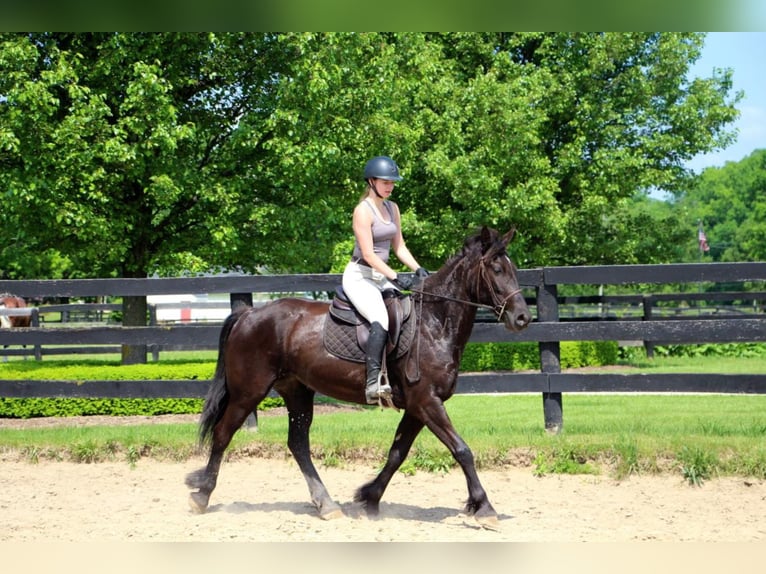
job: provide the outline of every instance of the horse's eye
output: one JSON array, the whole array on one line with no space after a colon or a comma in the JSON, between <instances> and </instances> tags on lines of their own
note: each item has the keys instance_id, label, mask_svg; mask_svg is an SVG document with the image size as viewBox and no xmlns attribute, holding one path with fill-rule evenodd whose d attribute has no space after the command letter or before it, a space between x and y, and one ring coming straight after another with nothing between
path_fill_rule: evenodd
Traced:
<instances>
[{"instance_id":1,"label":"horse's eye","mask_svg":"<svg viewBox=\"0 0 766 574\"><path fill-rule=\"evenodd\" d=\"M493 271L497 274L503 273L502 272L502 266L497 263L493 263L492 268L493 266Z\"/></svg>"}]
</instances>

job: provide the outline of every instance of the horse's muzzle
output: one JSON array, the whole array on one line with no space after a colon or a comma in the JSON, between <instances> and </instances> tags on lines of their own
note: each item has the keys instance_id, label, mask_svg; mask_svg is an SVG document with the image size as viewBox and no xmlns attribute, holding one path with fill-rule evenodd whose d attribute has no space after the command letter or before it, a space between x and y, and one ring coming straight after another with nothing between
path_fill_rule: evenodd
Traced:
<instances>
[{"instance_id":1,"label":"horse's muzzle","mask_svg":"<svg viewBox=\"0 0 766 574\"><path fill-rule=\"evenodd\" d=\"M504 314L504 323L508 329L514 332L518 332L526 328L531 321L531 315L529 311L526 307L523 309L508 309Z\"/></svg>"}]
</instances>

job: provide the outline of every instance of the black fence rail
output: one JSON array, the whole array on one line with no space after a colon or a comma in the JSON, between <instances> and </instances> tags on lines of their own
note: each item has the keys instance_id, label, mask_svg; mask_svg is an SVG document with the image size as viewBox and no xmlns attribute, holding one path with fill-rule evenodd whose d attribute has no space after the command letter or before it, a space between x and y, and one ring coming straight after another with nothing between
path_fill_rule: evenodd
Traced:
<instances>
[{"instance_id":1,"label":"black fence rail","mask_svg":"<svg viewBox=\"0 0 766 574\"><path fill-rule=\"evenodd\" d=\"M641 341L650 346L654 344L738 343L766 341L766 317L763 313L764 292L715 292L716 287L733 283L766 281L766 263L692 264L573 267L557 267L519 270L519 279L537 317L522 333L510 333L501 324L476 321L471 342L538 342L540 353L541 373L467 373L460 375L458 388L461 393L498 393L541 392L546 428L555 433L563 424L562 392L685 392L766 393L766 375L694 374L663 374L561 373L560 341ZM88 297L196 293L229 293L231 305L241 301L252 303L254 293L307 294L332 292L341 280L339 275L232 276L159 279L107 279L51 281L0 281L0 290L26 297ZM220 326L213 324L182 324L139 327L114 326L10 329L0 330L0 345L47 346L141 345L180 348L216 347ZM572 298L557 296L560 285L629 285L634 284L705 284L709 291L674 295L696 303L748 301L748 312L666 316L656 310L671 299L667 294L629 295L643 309L641 317L562 316L562 309L573 303ZM0 397L203 397L207 388L207 381L0 381ZM589 296L582 303L601 305L615 303L614 297Z\"/></svg>"},{"instance_id":2,"label":"black fence rail","mask_svg":"<svg viewBox=\"0 0 766 574\"><path fill-rule=\"evenodd\" d=\"M122 305L113 303L75 303L73 304L55 304L21 308L0 308L0 316L12 317L27 316L31 318L31 327L39 327L56 323L61 325L75 323L86 324L88 329L94 329L101 323L111 323L118 327L120 322L113 319L114 314L122 311ZM55 335L54 339L63 339L65 343L48 343L48 347L40 343L18 347L3 346L0 350L0 356L33 356L37 360L42 360L43 356L79 354L81 355L112 354L121 352L121 346L95 343L92 347L84 344L69 344L73 341L64 334L64 338ZM192 312L214 310L231 309L228 302L182 301L175 303L157 303L148 305L150 327L170 323L222 323L222 321L201 320L192 318L184 319L184 311ZM216 342L194 342L169 345L155 344L148 345L154 360L159 360L160 352L174 350L213 349L217 348ZM174 321L163 321L158 318L159 312L165 310L179 311L179 319ZM59 318L57 320L50 319L51 315Z\"/></svg>"}]
</instances>

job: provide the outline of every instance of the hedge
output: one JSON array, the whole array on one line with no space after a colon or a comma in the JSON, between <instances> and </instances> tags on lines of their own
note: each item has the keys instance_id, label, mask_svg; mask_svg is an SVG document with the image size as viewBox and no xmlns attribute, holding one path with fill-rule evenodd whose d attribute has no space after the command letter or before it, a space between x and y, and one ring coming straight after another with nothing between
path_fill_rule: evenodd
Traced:
<instances>
[{"instance_id":1,"label":"hedge","mask_svg":"<svg viewBox=\"0 0 766 574\"><path fill-rule=\"evenodd\" d=\"M538 344L533 342L527 343L467 343L461 362L461 372L503 371L541 370ZM560 343L560 354L561 368L570 368L611 365L617 362L619 349L617 343L612 341L565 341Z\"/></svg>"}]
</instances>

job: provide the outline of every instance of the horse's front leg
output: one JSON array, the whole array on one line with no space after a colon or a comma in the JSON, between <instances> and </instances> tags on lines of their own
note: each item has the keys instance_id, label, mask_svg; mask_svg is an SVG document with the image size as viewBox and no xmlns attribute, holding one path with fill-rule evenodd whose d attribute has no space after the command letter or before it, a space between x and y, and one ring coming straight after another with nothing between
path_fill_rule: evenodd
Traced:
<instances>
[{"instance_id":1,"label":"horse's front leg","mask_svg":"<svg viewBox=\"0 0 766 574\"><path fill-rule=\"evenodd\" d=\"M386 463L375 479L359 488L355 495L355 500L363 504L368 515L373 516L379 514L379 503L386 488L394 474L404 461L415 439L424 426L423 422L405 412L405 413L397 428L394 441L389 451Z\"/></svg>"},{"instance_id":2,"label":"horse's front leg","mask_svg":"<svg viewBox=\"0 0 766 574\"><path fill-rule=\"evenodd\" d=\"M314 392L302 385L297 385L288 391L280 391L285 401L289 416L288 439L288 446L296 461L308 485L312 502L318 510L320 517L326 520L342 517L343 513L341 507L331 498L316 469L311 458L310 449L310 429L313 419L313 404Z\"/></svg>"},{"instance_id":3,"label":"horse's front leg","mask_svg":"<svg viewBox=\"0 0 766 574\"><path fill-rule=\"evenodd\" d=\"M443 404L440 400L435 402L424 410L425 425L445 444L463 471L466 478L468 490L468 498L465 509L466 513L475 517L479 524L486 528L493 529L497 527L498 520L496 512L490 503L476 471L474 457L472 451L455 430Z\"/></svg>"}]
</instances>

